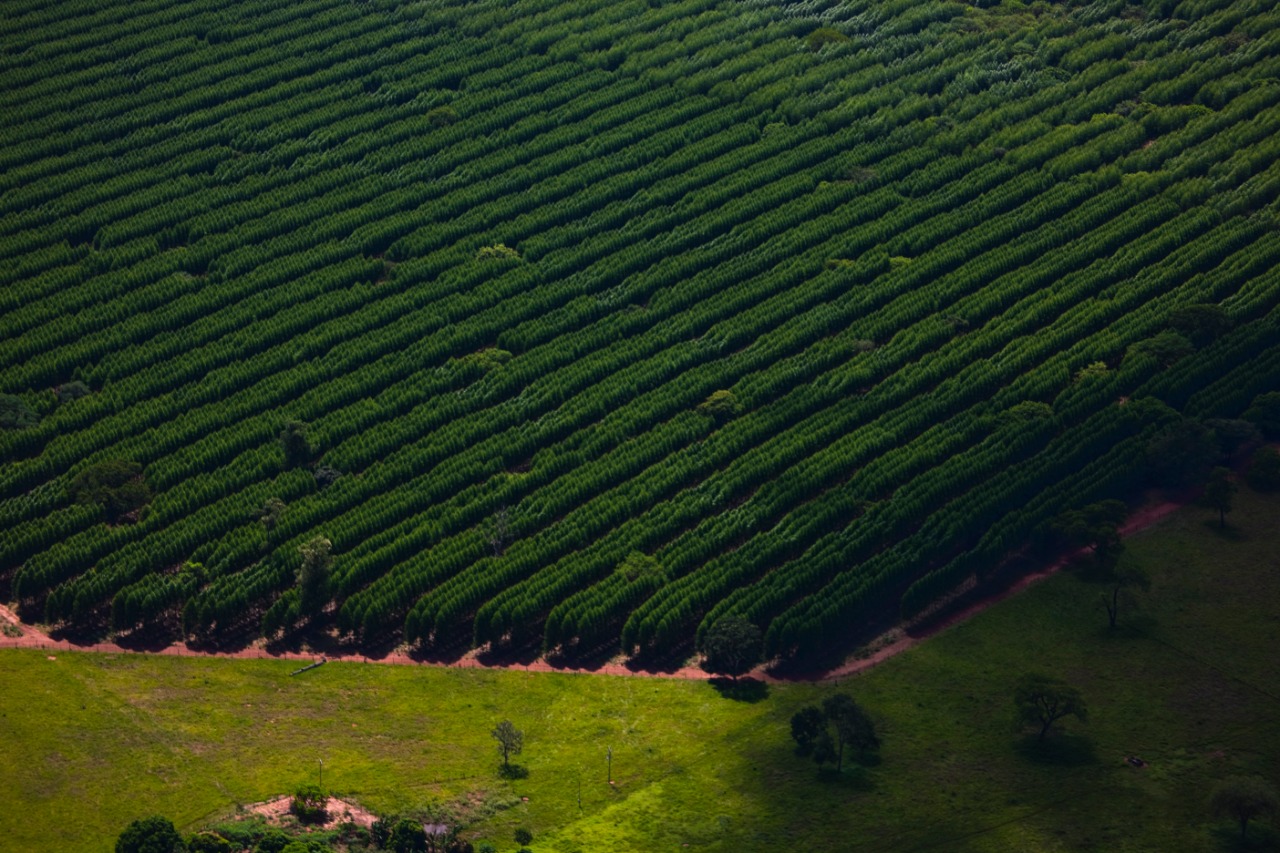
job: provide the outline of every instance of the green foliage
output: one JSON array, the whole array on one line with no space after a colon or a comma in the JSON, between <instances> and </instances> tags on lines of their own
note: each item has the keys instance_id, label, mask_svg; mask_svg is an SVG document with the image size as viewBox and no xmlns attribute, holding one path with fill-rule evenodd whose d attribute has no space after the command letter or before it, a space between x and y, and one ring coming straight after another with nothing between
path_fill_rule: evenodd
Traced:
<instances>
[{"instance_id":1,"label":"green foliage","mask_svg":"<svg viewBox=\"0 0 1280 853\"><path fill-rule=\"evenodd\" d=\"M718 420L728 419L739 412L739 407L735 395L729 390L717 390L708 396L706 400L697 406L697 411L710 416Z\"/></svg>"},{"instance_id":2,"label":"green foliage","mask_svg":"<svg viewBox=\"0 0 1280 853\"><path fill-rule=\"evenodd\" d=\"M1197 303L1186 305L1174 310L1169 316L1168 325L1187 339L1197 347L1204 347L1231 329L1231 319L1219 305Z\"/></svg>"},{"instance_id":3,"label":"green foliage","mask_svg":"<svg viewBox=\"0 0 1280 853\"><path fill-rule=\"evenodd\" d=\"M728 675L735 680L758 664L762 658L762 634L758 627L740 616L728 616L715 621L706 632L701 645L702 659L699 664L705 671L717 675Z\"/></svg>"},{"instance_id":4,"label":"green foliage","mask_svg":"<svg viewBox=\"0 0 1280 853\"><path fill-rule=\"evenodd\" d=\"M271 497L266 500L261 511L260 521L265 528L269 531L275 528L287 507L286 503L281 499L277 497Z\"/></svg>"},{"instance_id":5,"label":"green foliage","mask_svg":"<svg viewBox=\"0 0 1280 853\"><path fill-rule=\"evenodd\" d=\"M796 753L803 756L811 754L822 736L827 732L827 721L822 711L816 706L808 706L795 713L791 719L791 734L796 743Z\"/></svg>"},{"instance_id":6,"label":"green foliage","mask_svg":"<svg viewBox=\"0 0 1280 853\"><path fill-rule=\"evenodd\" d=\"M90 396L92 392L90 388L82 381L75 380L70 382L59 385L54 391L59 403L64 405L73 401Z\"/></svg>"},{"instance_id":7,"label":"green foliage","mask_svg":"<svg viewBox=\"0 0 1280 853\"><path fill-rule=\"evenodd\" d=\"M429 123L435 127L445 127L455 123L460 119L453 107L447 105L443 105L432 109L426 113L426 118Z\"/></svg>"},{"instance_id":8,"label":"green foliage","mask_svg":"<svg viewBox=\"0 0 1280 853\"><path fill-rule=\"evenodd\" d=\"M302 823L316 823L323 822L327 816L327 809L328 795L320 786L308 783L298 786L291 800L290 810Z\"/></svg>"},{"instance_id":9,"label":"green foliage","mask_svg":"<svg viewBox=\"0 0 1280 853\"><path fill-rule=\"evenodd\" d=\"M1150 478L1156 485L1176 488L1185 487L1203 482L1220 455L1218 446L1212 431L1200 423L1191 419L1183 419L1159 432L1149 442L1146 451L1146 458Z\"/></svg>"},{"instance_id":10,"label":"green foliage","mask_svg":"<svg viewBox=\"0 0 1280 853\"><path fill-rule=\"evenodd\" d=\"M514 830L514 841L522 846L526 846L533 842L533 833L528 829L524 827L520 827Z\"/></svg>"},{"instance_id":11,"label":"green foliage","mask_svg":"<svg viewBox=\"0 0 1280 853\"><path fill-rule=\"evenodd\" d=\"M1162 367L1169 367L1196 351L1192 342L1178 332L1165 330L1152 337L1134 344L1130 346L1127 355L1151 358Z\"/></svg>"},{"instance_id":12,"label":"green foliage","mask_svg":"<svg viewBox=\"0 0 1280 853\"><path fill-rule=\"evenodd\" d=\"M1269 441L1280 439L1280 392L1266 392L1256 396L1244 414L1243 418L1255 423Z\"/></svg>"},{"instance_id":13,"label":"green foliage","mask_svg":"<svg viewBox=\"0 0 1280 853\"><path fill-rule=\"evenodd\" d=\"M663 571L661 566L655 558L642 552L631 551L619 565L617 570L628 583L639 581L661 580L663 576Z\"/></svg>"},{"instance_id":14,"label":"green foliage","mask_svg":"<svg viewBox=\"0 0 1280 853\"><path fill-rule=\"evenodd\" d=\"M458 361L462 364L476 368L486 373L498 369L512 358L512 353L506 350L493 347L487 347L465 355Z\"/></svg>"},{"instance_id":15,"label":"green foliage","mask_svg":"<svg viewBox=\"0 0 1280 853\"><path fill-rule=\"evenodd\" d=\"M497 742L497 747L503 761L504 768L509 767L509 757L513 755L519 755L523 748L523 732L515 728L509 720L503 720L492 730L491 735Z\"/></svg>"},{"instance_id":16,"label":"green foliage","mask_svg":"<svg viewBox=\"0 0 1280 853\"><path fill-rule=\"evenodd\" d=\"M1229 469L1222 467L1215 467L1210 473L1208 481L1200 498L1202 505L1218 511L1220 515L1220 527L1225 528L1225 515L1231 511L1234 497L1239 488L1232 478L1232 473Z\"/></svg>"},{"instance_id":17,"label":"green foliage","mask_svg":"<svg viewBox=\"0 0 1280 853\"><path fill-rule=\"evenodd\" d=\"M142 466L137 462L120 459L109 459L89 466L78 473L71 481L67 488L69 499L80 504L96 504L104 510L108 519L114 522L122 520L125 516L140 509L151 500L151 491L142 478Z\"/></svg>"},{"instance_id":18,"label":"green foliage","mask_svg":"<svg viewBox=\"0 0 1280 853\"><path fill-rule=\"evenodd\" d=\"M182 853L183 849L182 837L168 819L160 816L153 816L132 822L117 839L115 846L115 853Z\"/></svg>"},{"instance_id":19,"label":"green foliage","mask_svg":"<svg viewBox=\"0 0 1280 853\"><path fill-rule=\"evenodd\" d=\"M386 848L396 853L424 853L427 849L427 841L423 826L420 822L407 818L403 818L396 823L390 835Z\"/></svg>"},{"instance_id":20,"label":"green foliage","mask_svg":"<svg viewBox=\"0 0 1280 853\"><path fill-rule=\"evenodd\" d=\"M1080 382L1095 379L1105 376L1111 371L1106 362L1100 361L1095 361L1078 370L1075 375L1075 381Z\"/></svg>"},{"instance_id":21,"label":"green foliage","mask_svg":"<svg viewBox=\"0 0 1280 853\"><path fill-rule=\"evenodd\" d=\"M1280 451L1271 447L1262 447L1255 452L1251 460L1246 473L1246 480L1250 487L1258 491L1269 492L1280 490Z\"/></svg>"},{"instance_id":22,"label":"green foliage","mask_svg":"<svg viewBox=\"0 0 1280 853\"><path fill-rule=\"evenodd\" d=\"M478 260L490 260L517 261L521 259L520 253L515 249L500 243L480 248L476 256Z\"/></svg>"},{"instance_id":23,"label":"green foliage","mask_svg":"<svg viewBox=\"0 0 1280 853\"><path fill-rule=\"evenodd\" d=\"M39 417L20 397L9 394L0 394L0 429L7 429L12 430L29 428L36 425L39 421Z\"/></svg>"},{"instance_id":24,"label":"green foliage","mask_svg":"<svg viewBox=\"0 0 1280 853\"><path fill-rule=\"evenodd\" d=\"M254 847L254 853L280 853L291 843L291 838L280 830L276 829L272 829L263 835Z\"/></svg>"},{"instance_id":25,"label":"green foliage","mask_svg":"<svg viewBox=\"0 0 1280 853\"><path fill-rule=\"evenodd\" d=\"M1053 407L1046 403L1034 401L1023 401L1018 403L1001 413L1000 419L1003 424L1020 424L1051 419L1053 415Z\"/></svg>"},{"instance_id":26,"label":"green foliage","mask_svg":"<svg viewBox=\"0 0 1280 853\"><path fill-rule=\"evenodd\" d=\"M1060 679L1041 674L1029 673L1020 678L1015 688L1013 698L1017 719L1020 724L1039 726L1038 739L1043 740L1055 722L1067 716L1073 716L1082 722L1087 720L1088 713L1085 701L1079 690Z\"/></svg>"},{"instance_id":27,"label":"green foliage","mask_svg":"<svg viewBox=\"0 0 1280 853\"><path fill-rule=\"evenodd\" d=\"M321 610L330 599L330 576L332 569L333 559L330 553L332 546L330 540L322 536L315 536L298 547L302 561L297 573L300 607L305 614L313 615Z\"/></svg>"},{"instance_id":28,"label":"green foliage","mask_svg":"<svg viewBox=\"0 0 1280 853\"><path fill-rule=\"evenodd\" d=\"M843 33L831 27L821 27L811 32L806 38L806 44L809 50L816 52L828 44L840 44L850 41L849 37Z\"/></svg>"},{"instance_id":29,"label":"green foliage","mask_svg":"<svg viewBox=\"0 0 1280 853\"><path fill-rule=\"evenodd\" d=\"M201 831L188 836L186 843L187 853L233 853L234 848L231 842L217 833L209 831Z\"/></svg>"},{"instance_id":30,"label":"green foliage","mask_svg":"<svg viewBox=\"0 0 1280 853\"><path fill-rule=\"evenodd\" d=\"M1276 815L1280 810L1280 797L1273 786L1259 777L1233 776L1221 781L1213 790L1210 799L1210 808L1215 817L1229 817L1238 823L1242 839L1246 835L1249 822L1259 817Z\"/></svg>"},{"instance_id":31,"label":"green foliage","mask_svg":"<svg viewBox=\"0 0 1280 853\"><path fill-rule=\"evenodd\" d=\"M286 467L292 468L309 464L314 451L310 442L307 424L299 421L288 421L278 437L283 451Z\"/></svg>"}]
</instances>

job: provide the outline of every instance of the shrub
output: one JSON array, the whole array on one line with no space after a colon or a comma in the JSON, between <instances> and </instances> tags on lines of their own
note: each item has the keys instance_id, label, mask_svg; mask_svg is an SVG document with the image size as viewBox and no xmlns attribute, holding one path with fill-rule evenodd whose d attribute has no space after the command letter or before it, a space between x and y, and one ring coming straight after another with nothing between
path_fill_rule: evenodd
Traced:
<instances>
[{"instance_id":1,"label":"shrub","mask_svg":"<svg viewBox=\"0 0 1280 853\"><path fill-rule=\"evenodd\" d=\"M182 839L173 824L166 818L159 816L153 816L132 822L118 838L115 847L115 853L177 853L183 849Z\"/></svg>"},{"instance_id":2,"label":"shrub","mask_svg":"<svg viewBox=\"0 0 1280 853\"><path fill-rule=\"evenodd\" d=\"M187 853L232 853L234 848L230 841L215 832L207 831L196 833L188 837L186 844Z\"/></svg>"},{"instance_id":3,"label":"shrub","mask_svg":"<svg viewBox=\"0 0 1280 853\"><path fill-rule=\"evenodd\" d=\"M290 806L290 810L302 823L316 823L323 822L327 816L326 807L328 797L320 786L313 784L305 784L297 787Z\"/></svg>"},{"instance_id":4,"label":"shrub","mask_svg":"<svg viewBox=\"0 0 1280 853\"><path fill-rule=\"evenodd\" d=\"M533 839L533 835L531 831L523 826L514 830L514 840L522 846L526 846L531 843Z\"/></svg>"}]
</instances>

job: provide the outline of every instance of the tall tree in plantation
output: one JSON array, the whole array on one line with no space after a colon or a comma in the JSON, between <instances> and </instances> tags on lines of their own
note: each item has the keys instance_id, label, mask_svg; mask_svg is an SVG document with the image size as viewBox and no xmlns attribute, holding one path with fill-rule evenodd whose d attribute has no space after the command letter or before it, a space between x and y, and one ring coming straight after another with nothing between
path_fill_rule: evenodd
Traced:
<instances>
[{"instance_id":1,"label":"tall tree in plantation","mask_svg":"<svg viewBox=\"0 0 1280 853\"><path fill-rule=\"evenodd\" d=\"M302 555L302 562L297 575L300 609L306 615L316 615L329 600L329 579L332 566L331 541L323 536L316 536L299 546L299 551Z\"/></svg>"}]
</instances>

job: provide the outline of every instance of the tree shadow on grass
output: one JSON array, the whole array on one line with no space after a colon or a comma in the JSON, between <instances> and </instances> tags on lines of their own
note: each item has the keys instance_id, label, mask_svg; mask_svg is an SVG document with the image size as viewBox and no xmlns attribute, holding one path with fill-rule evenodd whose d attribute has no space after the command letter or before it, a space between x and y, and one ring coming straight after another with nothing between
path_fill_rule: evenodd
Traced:
<instances>
[{"instance_id":1,"label":"tree shadow on grass","mask_svg":"<svg viewBox=\"0 0 1280 853\"><path fill-rule=\"evenodd\" d=\"M1214 840L1214 849L1230 853L1275 853L1280 850L1280 831L1257 821L1250 821L1246 835L1242 838L1236 823L1223 823L1212 828L1210 833Z\"/></svg>"},{"instance_id":2,"label":"tree shadow on grass","mask_svg":"<svg viewBox=\"0 0 1280 853\"><path fill-rule=\"evenodd\" d=\"M1019 755L1028 761L1039 765L1071 767L1097 763L1098 761L1093 743L1083 736L1066 734L1051 734L1042 740L1033 735L1027 735L1020 739L1015 748Z\"/></svg>"},{"instance_id":3,"label":"tree shadow on grass","mask_svg":"<svg viewBox=\"0 0 1280 853\"><path fill-rule=\"evenodd\" d=\"M717 677L709 680L710 684L725 698L740 702L757 703L769 697L769 689L767 683L754 678L740 678L736 682L731 679Z\"/></svg>"},{"instance_id":4,"label":"tree shadow on grass","mask_svg":"<svg viewBox=\"0 0 1280 853\"><path fill-rule=\"evenodd\" d=\"M818 769L818 778L822 784L851 791L866 792L875 789L874 780L866 767L858 763L849 762L840 772L833 766L823 766Z\"/></svg>"},{"instance_id":5,"label":"tree shadow on grass","mask_svg":"<svg viewBox=\"0 0 1280 853\"><path fill-rule=\"evenodd\" d=\"M1206 519L1202 524L1210 533L1220 539L1233 542L1241 542L1249 539L1247 532L1243 529L1228 522L1226 527L1221 527L1218 519L1214 518L1210 519Z\"/></svg>"},{"instance_id":6,"label":"tree shadow on grass","mask_svg":"<svg viewBox=\"0 0 1280 853\"><path fill-rule=\"evenodd\" d=\"M512 780L524 779L528 777L529 773L528 769L522 765L514 764L503 765L499 769L499 774L502 778Z\"/></svg>"}]
</instances>

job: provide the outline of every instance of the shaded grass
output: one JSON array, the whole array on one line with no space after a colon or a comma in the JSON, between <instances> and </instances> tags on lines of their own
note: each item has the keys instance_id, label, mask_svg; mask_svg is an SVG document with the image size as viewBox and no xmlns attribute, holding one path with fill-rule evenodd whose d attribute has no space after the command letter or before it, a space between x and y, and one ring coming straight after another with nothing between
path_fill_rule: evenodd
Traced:
<instances>
[{"instance_id":1,"label":"shaded grass","mask_svg":"<svg viewBox=\"0 0 1280 853\"><path fill-rule=\"evenodd\" d=\"M1206 797L1215 780L1240 772L1276 778L1280 745L1280 548L1273 531L1280 500L1243 493L1226 537L1204 524L1205 510L1191 508L1130 542L1124 558L1142 562L1154 579L1139 611L1123 613L1117 630L1108 630L1096 587L1068 574L1056 576L905 654L839 685L774 684L733 701L706 682L331 663L292 679L293 661L176 658L6 651L0 655L0 765L8 792L0 816L0 850L105 850L130 819L161 812L188 829L225 817L241 804L267 799L311 779L323 758L326 786L381 812L445 804L473 815L472 836L506 844L517 825L533 829L535 850L875 850L1230 850L1233 826L1209 818ZM790 714L838 689L850 692L874 715L883 744L879 763L834 774L792 754ZM1042 745L1014 728L1010 696L1016 679L1029 669L1058 675L1080 688L1091 706L1088 724L1069 720ZM490 728L506 717L525 732L524 778L504 779ZM1250 849L1273 849L1274 830L1252 827ZM607 784L605 751L612 748L614 785ZM1124 763L1129 754L1149 762L1140 770Z\"/></svg>"}]
</instances>

